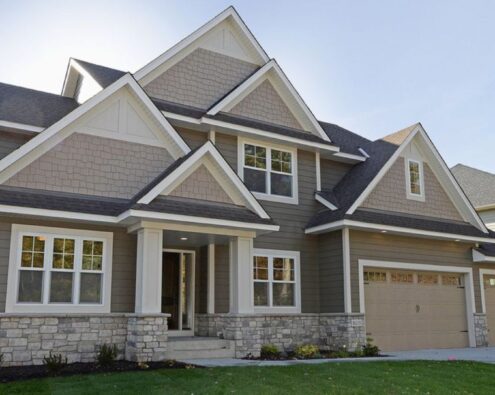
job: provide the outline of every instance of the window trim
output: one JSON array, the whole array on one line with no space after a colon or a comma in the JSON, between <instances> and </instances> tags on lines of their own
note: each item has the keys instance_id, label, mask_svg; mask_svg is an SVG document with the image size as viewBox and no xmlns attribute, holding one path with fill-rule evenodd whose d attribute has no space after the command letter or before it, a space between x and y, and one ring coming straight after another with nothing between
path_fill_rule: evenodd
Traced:
<instances>
[{"instance_id":1,"label":"window trim","mask_svg":"<svg viewBox=\"0 0 495 395\"><path fill-rule=\"evenodd\" d=\"M113 241L113 233L97 231L74 229L12 224L10 245L7 290L5 312L12 313L110 313L111 299L112 269ZM98 304L52 303L45 303L49 297L50 281L52 269L53 249L52 241L55 237L66 238L85 239L85 238L104 242L104 249L102 271L90 271L102 275L102 303ZM44 269L37 269L43 271L42 303L17 302L18 294L21 248L22 250L22 236L26 235L51 236L45 244ZM75 274L73 280L73 294L74 302L79 301L80 283L80 274L88 271L81 268L76 268L76 257L73 270L55 268L55 272L70 272ZM76 250L82 246L75 248L75 255L80 254L82 260L82 251Z\"/></svg>"},{"instance_id":2,"label":"window trim","mask_svg":"<svg viewBox=\"0 0 495 395\"><path fill-rule=\"evenodd\" d=\"M287 152L291 154L292 186L292 197L275 195L268 193L263 193L250 191L257 199L261 200L284 203L291 204L298 204L298 169L297 148L270 143L264 141L248 139L238 137L238 156L237 160L239 177L244 181L245 145L251 145L260 146L266 149L266 169L263 170L257 169L259 171L265 171L267 175L266 180L267 191L270 191L270 173L283 174L288 174L271 170L271 150L273 149Z\"/></svg>"},{"instance_id":3,"label":"window trim","mask_svg":"<svg viewBox=\"0 0 495 395\"><path fill-rule=\"evenodd\" d=\"M255 313L280 313L301 314L301 291L300 268L300 251L263 249L258 249L254 248L252 253L251 262L251 272L252 302ZM295 306L254 306L254 286L255 282L253 274L254 268L254 256L260 256L267 257L269 263L271 257L272 263L274 257L279 258L290 258L294 260L294 280ZM272 297L273 273L272 274L273 266L272 268L268 262L268 274L269 272L268 280L262 280L269 284L270 294L269 296L270 302Z\"/></svg>"},{"instance_id":4,"label":"window trim","mask_svg":"<svg viewBox=\"0 0 495 395\"><path fill-rule=\"evenodd\" d=\"M407 199L419 201L425 202L424 176L423 163L422 161L410 158L405 158L405 165L406 187L406 191ZM413 193L411 190L410 175L410 163L414 163L418 164L419 174L420 194Z\"/></svg>"}]
</instances>

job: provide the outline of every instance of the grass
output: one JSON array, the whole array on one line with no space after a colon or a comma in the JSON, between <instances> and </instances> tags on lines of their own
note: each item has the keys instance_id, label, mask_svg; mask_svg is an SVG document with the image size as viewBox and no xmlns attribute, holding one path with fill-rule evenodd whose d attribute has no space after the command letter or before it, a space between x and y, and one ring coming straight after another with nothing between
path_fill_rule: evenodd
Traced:
<instances>
[{"instance_id":1,"label":"grass","mask_svg":"<svg viewBox=\"0 0 495 395\"><path fill-rule=\"evenodd\" d=\"M289 393L306 394L427 394L493 394L495 390L495 365L470 362L446 362L412 361L410 362L348 362L311 365L297 365L281 367L245 367L144 371L121 373L82 375L60 378L39 379L5 384L0 384L0 394L62 394L66 395L81 394L211 394L285 394Z\"/></svg>"}]
</instances>

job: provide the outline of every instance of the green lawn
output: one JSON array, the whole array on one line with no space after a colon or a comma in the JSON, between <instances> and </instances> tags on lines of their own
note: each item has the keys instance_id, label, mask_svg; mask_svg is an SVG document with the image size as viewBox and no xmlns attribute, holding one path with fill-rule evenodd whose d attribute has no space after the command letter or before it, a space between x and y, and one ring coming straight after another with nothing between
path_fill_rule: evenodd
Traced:
<instances>
[{"instance_id":1,"label":"green lawn","mask_svg":"<svg viewBox=\"0 0 495 395\"><path fill-rule=\"evenodd\" d=\"M495 365L466 362L415 362L378 362L332 363L313 365L296 365L284 367L247 367L144 371L125 373L99 374L27 381L0 385L0 394L62 394L66 395L79 394L220 394L281 394L294 393L301 394L336 393L365 394L376 393L397 394L410 393L451 394L458 393L495 394Z\"/></svg>"}]
</instances>

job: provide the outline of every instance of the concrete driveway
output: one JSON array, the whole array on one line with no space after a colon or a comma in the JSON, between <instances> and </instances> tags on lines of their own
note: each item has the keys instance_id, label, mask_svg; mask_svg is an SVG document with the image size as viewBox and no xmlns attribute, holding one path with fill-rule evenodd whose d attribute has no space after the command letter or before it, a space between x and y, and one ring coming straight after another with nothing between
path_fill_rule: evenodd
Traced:
<instances>
[{"instance_id":1,"label":"concrete driveway","mask_svg":"<svg viewBox=\"0 0 495 395\"><path fill-rule=\"evenodd\" d=\"M195 359L181 360L184 362L207 367L244 366L282 366L298 364L309 364L330 363L353 362L392 361L419 360L451 361L456 360L463 360L490 363L495 363L495 347L486 347L482 348L441 349L412 351L388 352L387 356L375 358L357 358L335 359L292 360L288 361L265 361L249 360L225 358L226 359Z\"/></svg>"}]
</instances>

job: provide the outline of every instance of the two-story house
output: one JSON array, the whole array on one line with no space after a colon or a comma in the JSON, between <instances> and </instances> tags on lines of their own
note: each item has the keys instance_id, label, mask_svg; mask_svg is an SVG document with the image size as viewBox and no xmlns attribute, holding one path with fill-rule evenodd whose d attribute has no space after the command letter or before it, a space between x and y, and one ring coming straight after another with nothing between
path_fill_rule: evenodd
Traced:
<instances>
[{"instance_id":1,"label":"two-story house","mask_svg":"<svg viewBox=\"0 0 495 395\"><path fill-rule=\"evenodd\" d=\"M373 142L334 124L317 120L277 62L267 54L232 6L133 74L71 58L60 96L0 83L0 351L9 365L39 363L50 351L68 356L69 361L90 361L101 344L116 343L122 355L133 360L154 360L205 355L200 341L208 342L208 356L215 345L218 356L257 354L266 342L287 350L306 342L330 348L358 348L369 335L382 350L486 346L489 326L495 326L483 313L479 269L490 263L472 260L481 245L495 242L419 122Z\"/></svg>"}]
</instances>

